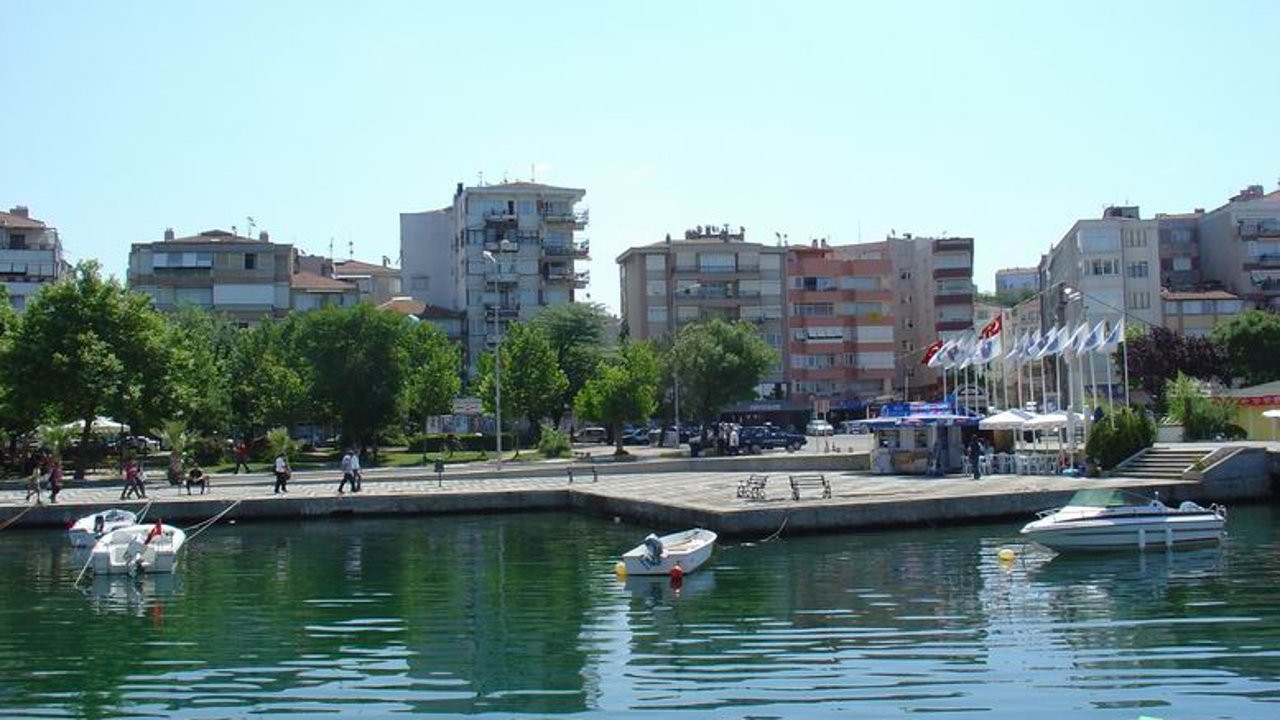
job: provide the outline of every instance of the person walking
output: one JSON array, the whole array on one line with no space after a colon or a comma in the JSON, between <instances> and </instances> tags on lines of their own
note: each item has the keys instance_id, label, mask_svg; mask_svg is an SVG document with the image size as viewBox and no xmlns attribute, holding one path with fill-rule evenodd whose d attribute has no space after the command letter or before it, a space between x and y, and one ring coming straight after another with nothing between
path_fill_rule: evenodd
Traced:
<instances>
[{"instance_id":1,"label":"person walking","mask_svg":"<svg viewBox=\"0 0 1280 720\"><path fill-rule=\"evenodd\" d=\"M43 505L41 493L42 478L42 467L43 463L38 459L34 462L30 463L30 472L28 473L27 492L24 502L28 502L34 497L36 505Z\"/></svg>"},{"instance_id":2,"label":"person walking","mask_svg":"<svg viewBox=\"0 0 1280 720\"><path fill-rule=\"evenodd\" d=\"M349 483L353 493L358 491L356 476L358 469L358 458L355 453L353 448L348 447L341 460L341 464L342 478L338 487L338 494L344 493L344 487Z\"/></svg>"},{"instance_id":3,"label":"person walking","mask_svg":"<svg viewBox=\"0 0 1280 720\"><path fill-rule=\"evenodd\" d=\"M246 474L252 473L247 463L248 455L248 449L246 443L242 440L238 440L234 448L236 465L233 473L238 475L242 466Z\"/></svg>"},{"instance_id":4,"label":"person walking","mask_svg":"<svg viewBox=\"0 0 1280 720\"><path fill-rule=\"evenodd\" d=\"M275 483L274 494L287 493L287 483L291 476L291 470L287 459L283 451L276 456L274 463Z\"/></svg>"},{"instance_id":5,"label":"person walking","mask_svg":"<svg viewBox=\"0 0 1280 720\"><path fill-rule=\"evenodd\" d=\"M135 462L132 458L127 458L122 467L122 478L123 486L120 500L125 500L136 493L136 476L137 470Z\"/></svg>"},{"instance_id":6,"label":"person walking","mask_svg":"<svg viewBox=\"0 0 1280 720\"><path fill-rule=\"evenodd\" d=\"M63 471L60 458L56 456L51 457L48 478L50 495L49 497L50 503L57 503L57 495L61 492Z\"/></svg>"},{"instance_id":7,"label":"person walking","mask_svg":"<svg viewBox=\"0 0 1280 720\"><path fill-rule=\"evenodd\" d=\"M970 462L972 474L975 481L980 479L981 475L980 466L980 461L983 455L983 444L979 436L975 434L971 439L968 449L968 457Z\"/></svg>"}]
</instances>

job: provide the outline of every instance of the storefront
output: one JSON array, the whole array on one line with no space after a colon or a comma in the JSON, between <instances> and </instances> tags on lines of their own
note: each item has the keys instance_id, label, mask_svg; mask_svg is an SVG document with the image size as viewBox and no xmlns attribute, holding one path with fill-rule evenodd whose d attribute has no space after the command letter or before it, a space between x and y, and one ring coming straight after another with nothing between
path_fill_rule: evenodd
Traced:
<instances>
[{"instance_id":1,"label":"storefront","mask_svg":"<svg viewBox=\"0 0 1280 720\"><path fill-rule=\"evenodd\" d=\"M875 442L871 454L871 470L878 474L937 475L962 471L964 464L964 441L966 428L976 429L978 420L976 416L955 414L943 403L900 403L885 406L879 418L860 421L873 431Z\"/></svg>"}]
</instances>

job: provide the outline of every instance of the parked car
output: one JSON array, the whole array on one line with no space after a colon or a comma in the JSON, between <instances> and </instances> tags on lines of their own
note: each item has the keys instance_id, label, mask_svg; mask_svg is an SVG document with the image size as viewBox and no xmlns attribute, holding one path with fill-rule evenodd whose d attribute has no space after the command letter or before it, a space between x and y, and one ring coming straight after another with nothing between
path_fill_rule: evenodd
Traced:
<instances>
[{"instance_id":1,"label":"parked car","mask_svg":"<svg viewBox=\"0 0 1280 720\"><path fill-rule=\"evenodd\" d=\"M624 430L622 434L622 445L650 445L649 427L632 427Z\"/></svg>"},{"instance_id":2,"label":"parked car","mask_svg":"<svg viewBox=\"0 0 1280 720\"><path fill-rule=\"evenodd\" d=\"M805 435L816 436L829 436L834 435L834 428L826 419L815 418L808 423L805 430Z\"/></svg>"},{"instance_id":3,"label":"parked car","mask_svg":"<svg viewBox=\"0 0 1280 720\"><path fill-rule=\"evenodd\" d=\"M591 426L579 429L575 436L575 440L580 443L608 443L608 432L604 427Z\"/></svg>"},{"instance_id":4,"label":"parked car","mask_svg":"<svg viewBox=\"0 0 1280 720\"><path fill-rule=\"evenodd\" d=\"M159 440L144 436L125 436L116 441L111 441L106 444L111 448L127 450L144 454L161 451L161 444Z\"/></svg>"},{"instance_id":5,"label":"parked car","mask_svg":"<svg viewBox=\"0 0 1280 720\"><path fill-rule=\"evenodd\" d=\"M867 434L869 431L869 426L862 421L847 420L840 423L840 432L846 434Z\"/></svg>"},{"instance_id":6,"label":"parked car","mask_svg":"<svg viewBox=\"0 0 1280 720\"><path fill-rule=\"evenodd\" d=\"M773 426L746 426L739 431L739 447L753 453L758 453L768 449L786 449L790 451L795 451L807 444L807 438L799 433L789 432Z\"/></svg>"}]
</instances>

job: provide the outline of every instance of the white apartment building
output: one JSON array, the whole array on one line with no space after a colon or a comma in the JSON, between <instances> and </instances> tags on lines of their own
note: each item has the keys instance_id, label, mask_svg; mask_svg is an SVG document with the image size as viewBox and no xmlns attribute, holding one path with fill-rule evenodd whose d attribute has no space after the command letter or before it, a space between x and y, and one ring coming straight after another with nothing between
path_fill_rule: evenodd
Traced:
<instances>
[{"instance_id":1,"label":"white apartment building","mask_svg":"<svg viewBox=\"0 0 1280 720\"><path fill-rule=\"evenodd\" d=\"M575 262L589 258L588 243L574 237L588 222L587 212L576 210L586 191L528 182L511 182L466 188L459 182L451 205L435 211L401 214L402 287L409 296L428 305L465 313L464 341L469 372L474 373L479 356L493 340L494 324L533 318L544 307L573 302L576 290L585 288L590 280L587 272L576 270Z\"/></svg>"},{"instance_id":2,"label":"white apartment building","mask_svg":"<svg viewBox=\"0 0 1280 720\"><path fill-rule=\"evenodd\" d=\"M1216 281L1223 289L1245 301L1248 306L1275 310L1280 309L1280 189L1267 194L1261 185L1251 185L1233 197L1224 205L1199 217L1199 260L1203 279Z\"/></svg>"},{"instance_id":3,"label":"white apartment building","mask_svg":"<svg viewBox=\"0 0 1280 720\"><path fill-rule=\"evenodd\" d=\"M895 364L898 395L903 400L936 400L941 388L941 373L920 363L923 350L937 339L953 339L967 334L973 328L975 290L973 281L974 239L959 237L934 238L905 235L901 237L891 236L888 240L893 270L895 337L898 347Z\"/></svg>"},{"instance_id":4,"label":"white apartment building","mask_svg":"<svg viewBox=\"0 0 1280 720\"><path fill-rule=\"evenodd\" d=\"M999 293L1014 292L1024 290L1034 292L1039 290L1040 278L1038 268L1034 267L1012 267L997 270L995 276L995 291Z\"/></svg>"},{"instance_id":5,"label":"white apartment building","mask_svg":"<svg viewBox=\"0 0 1280 720\"><path fill-rule=\"evenodd\" d=\"M59 235L55 229L31 217L27 206L17 206L6 212L0 212L0 283L6 290L9 302L20 313L42 286L56 281L68 273L71 268L63 257Z\"/></svg>"}]
</instances>

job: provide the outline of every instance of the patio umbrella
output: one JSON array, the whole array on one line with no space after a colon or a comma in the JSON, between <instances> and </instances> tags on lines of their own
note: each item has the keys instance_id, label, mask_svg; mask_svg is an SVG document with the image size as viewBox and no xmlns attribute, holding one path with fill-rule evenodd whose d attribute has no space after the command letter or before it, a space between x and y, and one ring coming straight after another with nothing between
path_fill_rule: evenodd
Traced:
<instances>
[{"instance_id":1,"label":"patio umbrella","mask_svg":"<svg viewBox=\"0 0 1280 720\"><path fill-rule=\"evenodd\" d=\"M1018 409L1010 409L980 420L979 427L984 430L1018 430L1023 428L1024 423L1036 416L1032 413Z\"/></svg>"}]
</instances>

